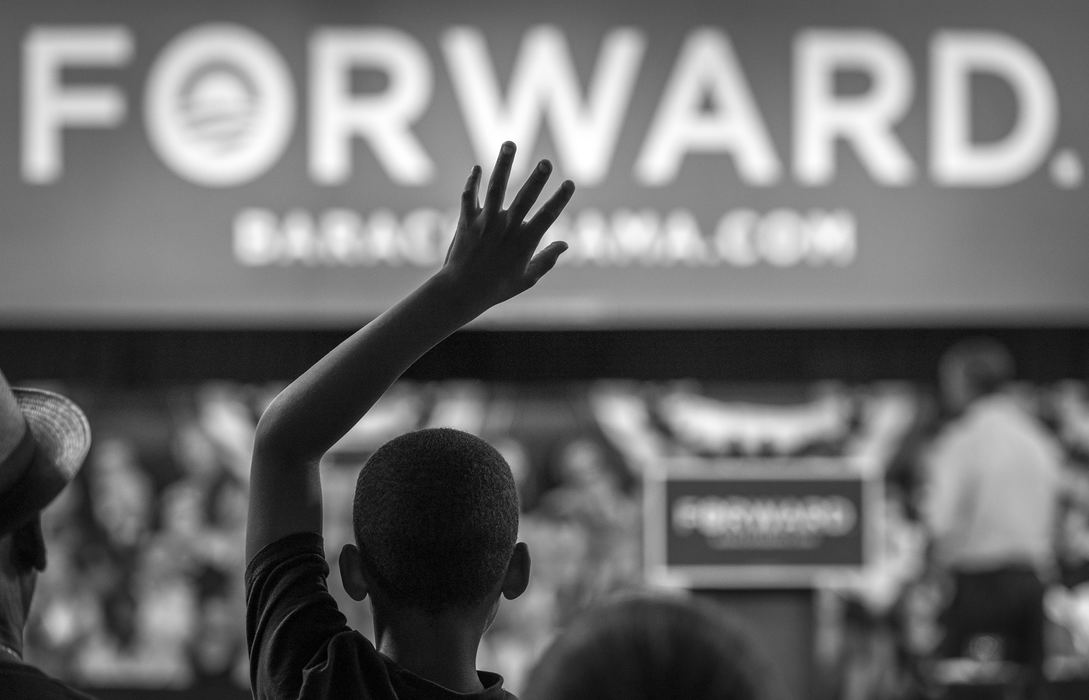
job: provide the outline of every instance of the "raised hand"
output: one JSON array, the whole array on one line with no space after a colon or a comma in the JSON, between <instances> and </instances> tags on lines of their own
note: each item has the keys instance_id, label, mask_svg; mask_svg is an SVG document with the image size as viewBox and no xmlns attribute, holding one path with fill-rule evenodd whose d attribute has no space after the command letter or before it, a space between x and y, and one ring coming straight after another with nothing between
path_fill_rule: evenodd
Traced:
<instances>
[{"instance_id":1,"label":"raised hand","mask_svg":"<svg viewBox=\"0 0 1089 700\"><path fill-rule=\"evenodd\" d=\"M473 167L462 195L459 223L440 274L449 276L470 302L486 308L511 298L530 288L550 270L567 247L566 243L557 241L534 254L542 238L570 200L575 188L571 181L564 181L533 217L526 221L527 216L541 193L553 169L548 160L542 160L527 178L508 209L502 208L516 147L508 141L502 146L488 185L483 207L479 203L480 166Z\"/></svg>"}]
</instances>

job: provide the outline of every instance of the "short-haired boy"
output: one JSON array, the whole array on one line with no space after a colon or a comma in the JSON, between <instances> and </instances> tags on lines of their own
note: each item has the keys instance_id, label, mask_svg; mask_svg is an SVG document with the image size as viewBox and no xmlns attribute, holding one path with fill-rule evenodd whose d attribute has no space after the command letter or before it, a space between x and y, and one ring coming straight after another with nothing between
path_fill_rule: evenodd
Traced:
<instances>
[{"instance_id":1,"label":"short-haired boy","mask_svg":"<svg viewBox=\"0 0 1089 700\"><path fill-rule=\"evenodd\" d=\"M246 546L247 629L253 694L257 698L510 698L498 675L476 671L476 650L502 596L512 600L526 590L530 558L525 543L517 543L517 497L509 468L492 446L468 434L441 428L399 436L377 450L360 473L352 516L356 543L343 546L339 564L345 588L354 600L371 599L376 645L348 627L326 587L327 570L321 537L322 509L318 463L324 453L362 417L396 379L428 349L489 308L526 291L553 267L567 245L557 242L534 254L544 234L569 201L575 187L567 180L533 217L526 219L552 171L548 161L540 161L506 210L502 205L516 147L503 144L481 207L478 197L481 169L473 167L462 196L460 218L444 266L412 293L339 345L291 384L271 404L259 421L253 455Z\"/></svg>"}]
</instances>

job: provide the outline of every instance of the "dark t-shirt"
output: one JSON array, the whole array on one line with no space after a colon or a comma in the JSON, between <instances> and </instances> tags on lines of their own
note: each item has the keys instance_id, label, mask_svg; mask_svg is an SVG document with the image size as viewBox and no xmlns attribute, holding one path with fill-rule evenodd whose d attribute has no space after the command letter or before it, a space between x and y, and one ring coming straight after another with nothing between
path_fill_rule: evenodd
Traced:
<instances>
[{"instance_id":1,"label":"dark t-shirt","mask_svg":"<svg viewBox=\"0 0 1089 700\"><path fill-rule=\"evenodd\" d=\"M360 698L386 700L515 700L502 687L502 676L478 671L484 691L461 695L407 671L377 651L370 640L348 627L326 585L329 570L324 554L322 537L313 533L297 533L270 544L253 557L246 570L247 628L252 691L255 698Z\"/></svg>"},{"instance_id":2,"label":"dark t-shirt","mask_svg":"<svg viewBox=\"0 0 1089 700\"><path fill-rule=\"evenodd\" d=\"M48 676L34 667L0 656L0 698L11 700L95 700L90 696L75 690Z\"/></svg>"}]
</instances>

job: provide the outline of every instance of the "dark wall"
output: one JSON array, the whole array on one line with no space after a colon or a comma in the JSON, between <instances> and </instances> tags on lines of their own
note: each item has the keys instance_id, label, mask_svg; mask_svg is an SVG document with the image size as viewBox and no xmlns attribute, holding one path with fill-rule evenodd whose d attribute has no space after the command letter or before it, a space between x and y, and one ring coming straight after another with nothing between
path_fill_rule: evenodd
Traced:
<instances>
[{"instance_id":1,"label":"dark wall","mask_svg":"<svg viewBox=\"0 0 1089 700\"><path fill-rule=\"evenodd\" d=\"M449 339L419 361L406 375L420 380L456 377L527 381L608 377L645 379L696 378L735 381L803 381L827 379L861 382L877 379L903 379L931 383L940 353L960 336L983 332L1009 344L1017 359L1022 378L1037 381L1089 377L1089 329L1081 328L882 328L872 329L775 329L606 331L462 331ZM0 329L0 367L12 381L30 378L53 378L119 386L166 384L213 378L256 381L293 378L341 340L350 331L82 330Z\"/></svg>"}]
</instances>

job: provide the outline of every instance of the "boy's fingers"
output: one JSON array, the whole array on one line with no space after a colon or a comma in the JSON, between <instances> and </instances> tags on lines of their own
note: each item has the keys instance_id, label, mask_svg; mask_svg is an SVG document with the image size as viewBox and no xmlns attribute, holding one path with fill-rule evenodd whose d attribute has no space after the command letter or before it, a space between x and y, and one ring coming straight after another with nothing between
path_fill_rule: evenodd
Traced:
<instances>
[{"instance_id":1,"label":"boy's fingers","mask_svg":"<svg viewBox=\"0 0 1089 700\"><path fill-rule=\"evenodd\" d=\"M526 270L526 280L529 286L533 285L552 269L556 264L561 254L566 251L568 247L567 243L560 241L552 243L533 257L528 264Z\"/></svg>"},{"instance_id":2,"label":"boy's fingers","mask_svg":"<svg viewBox=\"0 0 1089 700\"><path fill-rule=\"evenodd\" d=\"M479 208L478 197L479 185L481 174L481 169L479 165L474 165L466 182L461 201L461 215L463 220L467 222L475 216Z\"/></svg>"},{"instance_id":3,"label":"boy's fingers","mask_svg":"<svg viewBox=\"0 0 1089 700\"><path fill-rule=\"evenodd\" d=\"M527 244L532 243L534 249L549 228L555 221L571 199L575 189L574 185L569 179L562 183L557 191L546 202L527 224Z\"/></svg>"},{"instance_id":4,"label":"boy's fingers","mask_svg":"<svg viewBox=\"0 0 1089 700\"><path fill-rule=\"evenodd\" d=\"M508 212L508 226L516 227L522 223L543 189L552 170L552 164L547 160L541 160L529 176L516 196Z\"/></svg>"},{"instance_id":5,"label":"boy's fingers","mask_svg":"<svg viewBox=\"0 0 1089 700\"><path fill-rule=\"evenodd\" d=\"M507 141L502 146L490 179L484 203L484 214L489 219L493 218L501 207L504 199L506 187L516 148L512 142Z\"/></svg>"}]
</instances>

